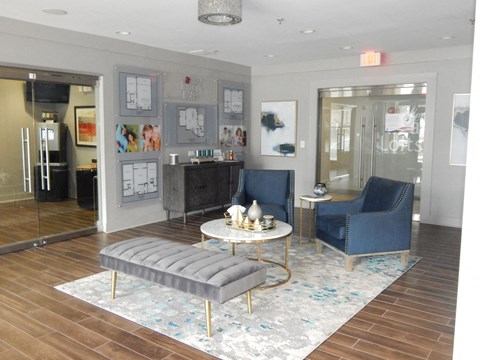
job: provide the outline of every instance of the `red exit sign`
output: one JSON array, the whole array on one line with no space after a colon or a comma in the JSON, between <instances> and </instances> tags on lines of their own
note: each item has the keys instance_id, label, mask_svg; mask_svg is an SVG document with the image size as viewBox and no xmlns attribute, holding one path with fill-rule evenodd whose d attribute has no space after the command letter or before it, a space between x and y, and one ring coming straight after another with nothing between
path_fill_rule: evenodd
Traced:
<instances>
[{"instance_id":1,"label":"red exit sign","mask_svg":"<svg viewBox=\"0 0 480 360\"><path fill-rule=\"evenodd\" d=\"M379 52L368 52L361 54L361 64L360 64L362 67L367 66L376 66L381 65L381 53Z\"/></svg>"}]
</instances>

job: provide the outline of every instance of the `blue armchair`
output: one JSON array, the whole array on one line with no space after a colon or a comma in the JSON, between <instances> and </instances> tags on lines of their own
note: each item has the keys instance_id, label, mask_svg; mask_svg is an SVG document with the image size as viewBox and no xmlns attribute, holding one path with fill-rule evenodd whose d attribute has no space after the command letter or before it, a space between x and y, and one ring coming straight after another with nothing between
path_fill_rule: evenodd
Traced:
<instances>
[{"instance_id":1,"label":"blue armchair","mask_svg":"<svg viewBox=\"0 0 480 360\"><path fill-rule=\"evenodd\" d=\"M414 184L372 176L368 181L360 196L352 201L324 202L316 204L316 220L315 218L317 250L321 253L323 244L345 255L345 271L351 271L353 267L353 262L356 257L378 254L401 253L402 264L407 266L411 237Z\"/></svg>"},{"instance_id":2,"label":"blue armchair","mask_svg":"<svg viewBox=\"0 0 480 360\"><path fill-rule=\"evenodd\" d=\"M294 221L294 198L295 174L293 170L270 170L240 169L238 189L232 199L232 205L242 205L248 209L255 199L262 210L263 214L270 214L279 220L288 223L293 227Z\"/></svg>"}]
</instances>

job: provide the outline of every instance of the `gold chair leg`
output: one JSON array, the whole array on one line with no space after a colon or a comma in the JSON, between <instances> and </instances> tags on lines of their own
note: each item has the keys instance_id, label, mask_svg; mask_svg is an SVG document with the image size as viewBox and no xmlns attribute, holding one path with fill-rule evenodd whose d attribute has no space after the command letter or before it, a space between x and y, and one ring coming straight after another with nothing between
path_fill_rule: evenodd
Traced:
<instances>
[{"instance_id":1,"label":"gold chair leg","mask_svg":"<svg viewBox=\"0 0 480 360\"><path fill-rule=\"evenodd\" d=\"M251 291L252 290L250 290L246 292L247 298L247 303L248 313L251 314L252 314L253 310L252 306Z\"/></svg>"},{"instance_id":2,"label":"gold chair leg","mask_svg":"<svg viewBox=\"0 0 480 360\"><path fill-rule=\"evenodd\" d=\"M111 292L112 299L115 299L116 281L117 279L117 272L112 270L112 273Z\"/></svg>"},{"instance_id":3,"label":"gold chair leg","mask_svg":"<svg viewBox=\"0 0 480 360\"><path fill-rule=\"evenodd\" d=\"M205 300L205 312L206 318L207 332L207 336L210 337L211 337L211 304L209 300Z\"/></svg>"},{"instance_id":4,"label":"gold chair leg","mask_svg":"<svg viewBox=\"0 0 480 360\"><path fill-rule=\"evenodd\" d=\"M406 251L401 253L401 261L403 266L407 266L408 265L409 255L409 251Z\"/></svg>"},{"instance_id":5,"label":"gold chair leg","mask_svg":"<svg viewBox=\"0 0 480 360\"><path fill-rule=\"evenodd\" d=\"M314 243L316 243L316 252L319 253L323 253L323 244L319 241L318 240Z\"/></svg>"}]
</instances>

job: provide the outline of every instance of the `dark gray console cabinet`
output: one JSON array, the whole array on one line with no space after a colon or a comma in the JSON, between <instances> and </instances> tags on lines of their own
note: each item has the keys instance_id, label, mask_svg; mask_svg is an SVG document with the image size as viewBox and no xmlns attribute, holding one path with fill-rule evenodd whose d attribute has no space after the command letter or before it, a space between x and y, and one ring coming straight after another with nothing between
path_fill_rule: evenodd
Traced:
<instances>
[{"instance_id":1,"label":"dark gray console cabinet","mask_svg":"<svg viewBox=\"0 0 480 360\"><path fill-rule=\"evenodd\" d=\"M210 207L223 206L230 203L233 195L238 188L239 172L243 166L243 162L237 161L232 162L224 162L201 164L183 164L171 165L167 164L163 165L163 199L164 209L167 210L167 219L170 219L170 212L176 212L183 213L185 224L188 211L203 210Z\"/></svg>"}]
</instances>

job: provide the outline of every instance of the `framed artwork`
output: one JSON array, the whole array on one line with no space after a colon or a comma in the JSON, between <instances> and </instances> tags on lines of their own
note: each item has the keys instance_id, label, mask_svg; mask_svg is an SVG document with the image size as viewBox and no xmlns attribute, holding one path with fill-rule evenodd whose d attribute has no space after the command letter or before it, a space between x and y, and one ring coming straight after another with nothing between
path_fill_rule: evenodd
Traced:
<instances>
[{"instance_id":1,"label":"framed artwork","mask_svg":"<svg viewBox=\"0 0 480 360\"><path fill-rule=\"evenodd\" d=\"M83 146L96 147L96 111L95 106L74 106L75 120L75 142L76 146Z\"/></svg>"},{"instance_id":2,"label":"framed artwork","mask_svg":"<svg viewBox=\"0 0 480 360\"><path fill-rule=\"evenodd\" d=\"M157 74L140 74L123 72L119 72L119 112L120 116L135 116L158 117L158 78Z\"/></svg>"},{"instance_id":3,"label":"framed artwork","mask_svg":"<svg viewBox=\"0 0 480 360\"><path fill-rule=\"evenodd\" d=\"M142 152L161 151L161 133L159 125L155 124L127 124L123 123L116 125L115 137L116 151L118 153L133 153Z\"/></svg>"},{"instance_id":4,"label":"framed artwork","mask_svg":"<svg viewBox=\"0 0 480 360\"><path fill-rule=\"evenodd\" d=\"M246 110L248 107L247 101L249 96L248 85L244 83L233 82L231 81L219 80L218 94L219 104L219 117L221 121L226 122L230 121L229 125L237 124L246 120Z\"/></svg>"},{"instance_id":5,"label":"framed artwork","mask_svg":"<svg viewBox=\"0 0 480 360\"><path fill-rule=\"evenodd\" d=\"M157 159L147 159L143 160L138 160L120 161L121 180L121 194L122 204L151 199L155 199L159 197L160 186L159 185L159 168Z\"/></svg>"},{"instance_id":6,"label":"framed artwork","mask_svg":"<svg viewBox=\"0 0 480 360\"><path fill-rule=\"evenodd\" d=\"M453 102L452 123L450 153L450 165L456 165L465 166L466 164L467 147L468 139L469 120L470 102L470 94L454 94Z\"/></svg>"},{"instance_id":7,"label":"framed artwork","mask_svg":"<svg viewBox=\"0 0 480 360\"><path fill-rule=\"evenodd\" d=\"M261 115L260 119L261 131L261 155L268 156L273 156L294 157L296 154L296 133L297 111L297 100L291 101L270 101L261 103Z\"/></svg>"}]
</instances>

